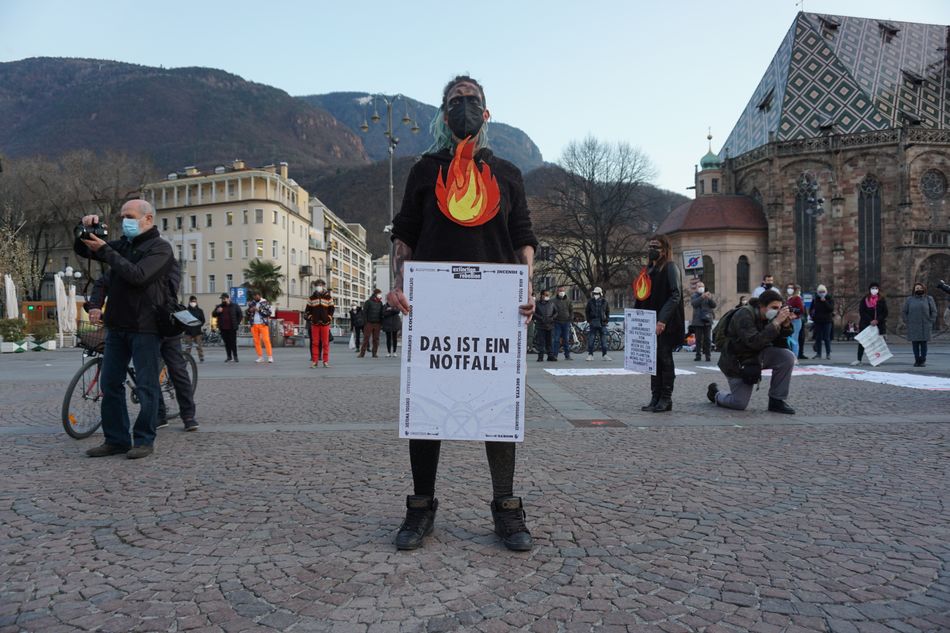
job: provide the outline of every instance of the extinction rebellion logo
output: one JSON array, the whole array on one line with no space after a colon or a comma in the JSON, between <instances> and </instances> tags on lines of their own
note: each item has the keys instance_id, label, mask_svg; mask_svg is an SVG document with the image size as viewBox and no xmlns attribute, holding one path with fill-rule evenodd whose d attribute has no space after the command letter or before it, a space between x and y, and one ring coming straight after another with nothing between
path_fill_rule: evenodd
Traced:
<instances>
[{"instance_id":1,"label":"extinction rebellion logo","mask_svg":"<svg viewBox=\"0 0 950 633\"><path fill-rule=\"evenodd\" d=\"M455 279L473 279L477 280L482 278L482 274L479 266L470 265L468 266L452 266L452 274Z\"/></svg>"}]
</instances>

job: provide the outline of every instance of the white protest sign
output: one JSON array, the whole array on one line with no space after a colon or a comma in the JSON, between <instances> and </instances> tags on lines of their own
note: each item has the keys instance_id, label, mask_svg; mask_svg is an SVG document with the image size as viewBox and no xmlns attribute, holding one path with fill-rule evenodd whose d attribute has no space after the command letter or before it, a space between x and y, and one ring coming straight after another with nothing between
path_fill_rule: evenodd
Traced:
<instances>
[{"instance_id":1,"label":"white protest sign","mask_svg":"<svg viewBox=\"0 0 950 633\"><path fill-rule=\"evenodd\" d=\"M625 337L624 360L624 369L652 375L656 375L656 352L657 348L656 331L656 312L652 310L630 309L625 309L624 330Z\"/></svg>"},{"instance_id":2,"label":"white protest sign","mask_svg":"<svg viewBox=\"0 0 950 633\"><path fill-rule=\"evenodd\" d=\"M703 257L702 250L685 250L683 254L684 269L688 271L692 270L701 269L703 268Z\"/></svg>"},{"instance_id":3,"label":"white protest sign","mask_svg":"<svg viewBox=\"0 0 950 633\"><path fill-rule=\"evenodd\" d=\"M865 353L871 365L876 366L893 356L888 347L883 337L880 335L878 327L873 325L867 327L855 336L855 340L865 348Z\"/></svg>"},{"instance_id":4,"label":"white protest sign","mask_svg":"<svg viewBox=\"0 0 950 633\"><path fill-rule=\"evenodd\" d=\"M411 306L411 313L404 318L399 419L399 437L415 439L501 441L521 442L524 438L524 412L526 327L517 307L527 302L529 290L528 270L524 265L478 263L410 262L405 263L404 290Z\"/></svg>"}]
</instances>

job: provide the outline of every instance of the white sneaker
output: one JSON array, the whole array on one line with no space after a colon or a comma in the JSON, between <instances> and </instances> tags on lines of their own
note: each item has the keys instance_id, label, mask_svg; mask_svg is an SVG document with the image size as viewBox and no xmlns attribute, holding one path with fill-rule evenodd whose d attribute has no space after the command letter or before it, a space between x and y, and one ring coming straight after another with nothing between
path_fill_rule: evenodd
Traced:
<instances>
[{"instance_id":1,"label":"white sneaker","mask_svg":"<svg viewBox=\"0 0 950 633\"><path fill-rule=\"evenodd\" d=\"M588 362L593 361L593 356L592 354L588 354L585 360Z\"/></svg>"},{"instance_id":2,"label":"white sneaker","mask_svg":"<svg viewBox=\"0 0 950 633\"><path fill-rule=\"evenodd\" d=\"M859 366L863 364L862 361L858 360L855 360L850 363L851 366Z\"/></svg>"},{"instance_id":3,"label":"white sneaker","mask_svg":"<svg viewBox=\"0 0 950 633\"><path fill-rule=\"evenodd\" d=\"M273 363L274 361L273 357L271 356L269 357L268 358L268 363Z\"/></svg>"},{"instance_id":4,"label":"white sneaker","mask_svg":"<svg viewBox=\"0 0 950 633\"><path fill-rule=\"evenodd\" d=\"M607 356L606 354L602 356L602 360L605 361L612 361L612 359L608 354Z\"/></svg>"},{"instance_id":5,"label":"white sneaker","mask_svg":"<svg viewBox=\"0 0 950 633\"><path fill-rule=\"evenodd\" d=\"M263 357L261 356L260 358L259 356L255 362L258 363L263 363L264 361Z\"/></svg>"}]
</instances>

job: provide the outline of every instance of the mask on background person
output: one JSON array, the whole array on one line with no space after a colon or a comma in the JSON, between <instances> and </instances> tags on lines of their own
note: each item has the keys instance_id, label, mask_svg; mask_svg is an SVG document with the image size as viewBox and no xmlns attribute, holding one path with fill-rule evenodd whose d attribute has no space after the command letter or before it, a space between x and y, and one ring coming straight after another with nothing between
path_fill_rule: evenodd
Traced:
<instances>
[{"instance_id":1,"label":"mask on background person","mask_svg":"<svg viewBox=\"0 0 950 633\"><path fill-rule=\"evenodd\" d=\"M916 296L921 296L924 294L924 290L922 289L917 289L914 291Z\"/></svg>"},{"instance_id":2,"label":"mask on background person","mask_svg":"<svg viewBox=\"0 0 950 633\"><path fill-rule=\"evenodd\" d=\"M132 218L123 218L122 225L123 235L131 240L140 234L139 220Z\"/></svg>"},{"instance_id":3,"label":"mask on background person","mask_svg":"<svg viewBox=\"0 0 950 633\"><path fill-rule=\"evenodd\" d=\"M696 292L700 294L703 294L705 291L705 287L701 286L700 286L696 288Z\"/></svg>"},{"instance_id":4,"label":"mask on background person","mask_svg":"<svg viewBox=\"0 0 950 633\"><path fill-rule=\"evenodd\" d=\"M463 139L476 136L484 123L484 108L478 96L459 96L450 100L447 111L447 125L457 139Z\"/></svg>"},{"instance_id":5,"label":"mask on background person","mask_svg":"<svg viewBox=\"0 0 950 633\"><path fill-rule=\"evenodd\" d=\"M660 251L655 248L650 248L648 251L648 257L649 261L657 261L660 257Z\"/></svg>"},{"instance_id":6,"label":"mask on background person","mask_svg":"<svg viewBox=\"0 0 950 633\"><path fill-rule=\"evenodd\" d=\"M599 293L593 293L592 296L595 299L599 299L601 296L601 294Z\"/></svg>"},{"instance_id":7,"label":"mask on background person","mask_svg":"<svg viewBox=\"0 0 950 633\"><path fill-rule=\"evenodd\" d=\"M870 290L870 294L873 296L877 296L879 292L879 289L877 288L871 288Z\"/></svg>"},{"instance_id":8,"label":"mask on background person","mask_svg":"<svg viewBox=\"0 0 950 633\"><path fill-rule=\"evenodd\" d=\"M795 290L793 287L788 287L786 290L787 294L790 296L792 296L794 294Z\"/></svg>"},{"instance_id":9,"label":"mask on background person","mask_svg":"<svg viewBox=\"0 0 950 633\"><path fill-rule=\"evenodd\" d=\"M325 287L321 285L319 285L315 288L318 293L322 293L325 291Z\"/></svg>"},{"instance_id":10,"label":"mask on background person","mask_svg":"<svg viewBox=\"0 0 950 633\"><path fill-rule=\"evenodd\" d=\"M541 301L545 302L549 300L550 297L547 295L542 295L541 300Z\"/></svg>"},{"instance_id":11,"label":"mask on background person","mask_svg":"<svg viewBox=\"0 0 950 633\"><path fill-rule=\"evenodd\" d=\"M564 292L559 292L558 295L558 297L562 299L566 297L566 293Z\"/></svg>"},{"instance_id":12,"label":"mask on background person","mask_svg":"<svg viewBox=\"0 0 950 633\"><path fill-rule=\"evenodd\" d=\"M381 293L378 293L374 296L378 299L380 299L382 298L382 294Z\"/></svg>"},{"instance_id":13,"label":"mask on background person","mask_svg":"<svg viewBox=\"0 0 950 633\"><path fill-rule=\"evenodd\" d=\"M817 293L819 297L823 298L825 297L827 293L823 291Z\"/></svg>"},{"instance_id":14,"label":"mask on background person","mask_svg":"<svg viewBox=\"0 0 950 633\"><path fill-rule=\"evenodd\" d=\"M191 302L190 301L189 306L193 308L198 306L197 302Z\"/></svg>"},{"instance_id":15,"label":"mask on background person","mask_svg":"<svg viewBox=\"0 0 950 633\"><path fill-rule=\"evenodd\" d=\"M764 288L767 290L771 289L773 286L773 284L767 282L763 284Z\"/></svg>"},{"instance_id":16,"label":"mask on background person","mask_svg":"<svg viewBox=\"0 0 950 633\"><path fill-rule=\"evenodd\" d=\"M766 318L770 321L775 319L779 312L779 311L780 310L772 308L774 309L768 309L765 314Z\"/></svg>"}]
</instances>

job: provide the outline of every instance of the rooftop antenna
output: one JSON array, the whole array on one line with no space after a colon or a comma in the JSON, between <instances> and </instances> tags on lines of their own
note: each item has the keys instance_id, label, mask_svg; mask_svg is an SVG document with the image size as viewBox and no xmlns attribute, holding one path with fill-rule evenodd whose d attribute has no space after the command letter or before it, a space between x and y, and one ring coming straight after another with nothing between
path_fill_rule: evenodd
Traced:
<instances>
[{"instance_id":1,"label":"rooftop antenna","mask_svg":"<svg viewBox=\"0 0 950 633\"><path fill-rule=\"evenodd\" d=\"M709 150L710 154L712 152L711 145L711 141L713 137L711 133L711 125L708 129L708 132L707 139L709 143Z\"/></svg>"},{"instance_id":2,"label":"rooftop antenna","mask_svg":"<svg viewBox=\"0 0 950 633\"><path fill-rule=\"evenodd\" d=\"M806 0L796 0L796 5L802 13L803 12L805 11L804 1Z\"/></svg>"}]
</instances>

